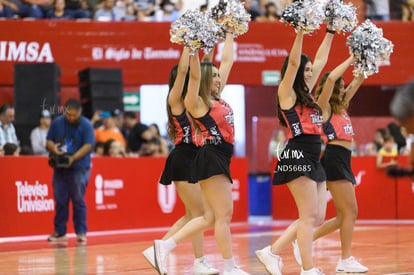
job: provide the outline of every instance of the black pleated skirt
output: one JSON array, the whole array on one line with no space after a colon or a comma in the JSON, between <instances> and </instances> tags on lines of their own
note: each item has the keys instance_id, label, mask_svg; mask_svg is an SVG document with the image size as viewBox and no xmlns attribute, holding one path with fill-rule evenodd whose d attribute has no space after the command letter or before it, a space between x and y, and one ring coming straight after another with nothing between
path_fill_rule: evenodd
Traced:
<instances>
[{"instance_id":1,"label":"black pleated skirt","mask_svg":"<svg viewBox=\"0 0 414 275\"><path fill-rule=\"evenodd\" d=\"M325 172L320 162L321 144L321 140L319 135L303 135L287 141L288 143L280 155L273 176L273 185L278 185L285 184L301 176L305 176L317 182L322 182L326 180Z\"/></svg>"},{"instance_id":2,"label":"black pleated skirt","mask_svg":"<svg viewBox=\"0 0 414 275\"><path fill-rule=\"evenodd\" d=\"M349 180L352 184L356 184L355 178L351 168L351 151L346 148L342 146L338 145L327 144L326 148L321 160L321 163L324 168L326 175L327 181L345 180Z\"/></svg>"},{"instance_id":3,"label":"black pleated skirt","mask_svg":"<svg viewBox=\"0 0 414 275\"><path fill-rule=\"evenodd\" d=\"M231 158L233 154L233 145L225 142L218 144L206 144L202 147L198 151L194 161L194 165L190 177L190 183L195 183L201 180L204 180L216 175L223 174L229 178L230 182L232 182L230 171L230 166Z\"/></svg>"},{"instance_id":4,"label":"black pleated skirt","mask_svg":"<svg viewBox=\"0 0 414 275\"><path fill-rule=\"evenodd\" d=\"M160 179L160 183L164 185L168 185L172 183L172 181L190 181L190 174L193 169L194 160L200 147L198 147L193 144L180 143L172 150L167 158L164 168L163 172Z\"/></svg>"}]
</instances>

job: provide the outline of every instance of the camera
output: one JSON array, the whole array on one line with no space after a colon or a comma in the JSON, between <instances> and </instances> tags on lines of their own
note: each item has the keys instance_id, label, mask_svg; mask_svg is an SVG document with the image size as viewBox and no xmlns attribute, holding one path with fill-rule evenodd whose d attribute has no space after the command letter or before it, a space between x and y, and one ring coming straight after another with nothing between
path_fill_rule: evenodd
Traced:
<instances>
[{"instance_id":1,"label":"camera","mask_svg":"<svg viewBox=\"0 0 414 275\"><path fill-rule=\"evenodd\" d=\"M61 155L50 154L48 162L49 166L55 168L68 168L69 166L69 157L72 155L70 154L66 153Z\"/></svg>"}]
</instances>

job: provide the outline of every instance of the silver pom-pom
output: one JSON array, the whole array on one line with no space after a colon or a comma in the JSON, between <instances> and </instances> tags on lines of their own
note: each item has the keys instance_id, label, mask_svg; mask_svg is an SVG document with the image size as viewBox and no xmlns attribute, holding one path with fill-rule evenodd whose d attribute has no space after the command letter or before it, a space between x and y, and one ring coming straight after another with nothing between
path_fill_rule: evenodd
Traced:
<instances>
[{"instance_id":1,"label":"silver pom-pom","mask_svg":"<svg viewBox=\"0 0 414 275\"><path fill-rule=\"evenodd\" d=\"M197 50L202 49L207 53L213 49L215 44L217 41L217 33L220 28L212 18L209 13L202 13L196 10L187 10L183 15L171 24L170 33L171 38L170 39L171 42L186 46L190 48L191 52L190 54L194 54Z\"/></svg>"},{"instance_id":2,"label":"silver pom-pom","mask_svg":"<svg viewBox=\"0 0 414 275\"><path fill-rule=\"evenodd\" d=\"M354 69L353 71L354 75L364 75L365 78L379 72L379 63L388 60L393 50L393 46L392 42L383 37L383 32L381 28L379 28L368 19L364 23L357 27L347 39L346 43L349 47L350 51L357 59L354 65Z\"/></svg>"},{"instance_id":3,"label":"silver pom-pom","mask_svg":"<svg viewBox=\"0 0 414 275\"><path fill-rule=\"evenodd\" d=\"M296 31L303 31L308 34L320 28L320 25L323 21L325 17L324 12L324 8L321 1L307 0L293 2L291 5L286 6L284 10L282 11L281 20L286 23L293 26Z\"/></svg>"},{"instance_id":4,"label":"silver pom-pom","mask_svg":"<svg viewBox=\"0 0 414 275\"><path fill-rule=\"evenodd\" d=\"M325 21L327 24L332 26L335 31L339 32L343 31L344 32L350 32L356 27L358 22L356 13L356 9L352 3L345 4L342 0L331 0L326 4L325 9Z\"/></svg>"},{"instance_id":5,"label":"silver pom-pom","mask_svg":"<svg viewBox=\"0 0 414 275\"><path fill-rule=\"evenodd\" d=\"M213 8L211 13L213 17L223 29L223 31L221 34L221 38L225 38L223 37L228 28L233 29L233 33L234 37L240 36L248 31L248 24L251 20L251 15L248 13L246 11L243 4L238 0L228 0L226 3L222 0Z\"/></svg>"}]
</instances>

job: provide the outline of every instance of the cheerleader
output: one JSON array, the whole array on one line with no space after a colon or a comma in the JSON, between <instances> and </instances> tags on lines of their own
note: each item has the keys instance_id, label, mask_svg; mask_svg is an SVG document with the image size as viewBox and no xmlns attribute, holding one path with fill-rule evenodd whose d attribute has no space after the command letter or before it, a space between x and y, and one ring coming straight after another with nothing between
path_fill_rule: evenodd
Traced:
<instances>
[{"instance_id":1,"label":"cheerleader","mask_svg":"<svg viewBox=\"0 0 414 275\"><path fill-rule=\"evenodd\" d=\"M167 98L168 128L170 139L175 142L175 147L170 153L167 159L160 181L164 185L169 185L174 182L177 192L185 207L185 215L178 220L174 224L163 238L165 240L169 238L193 218L203 216L204 212L200 187L199 183L189 184L190 174L191 168L199 147L197 147L197 139L194 128L184 106L184 97L186 96L189 76L188 72L189 54L189 48L185 47L183 51L178 65L174 66L170 73L169 82L170 91ZM200 275L219 274L220 271L210 266L203 255L203 231L192 237L193 252L195 257L193 269L193 274ZM143 255L152 266L156 268L154 257L154 247L152 246L143 251Z\"/></svg>"},{"instance_id":2,"label":"cheerleader","mask_svg":"<svg viewBox=\"0 0 414 275\"><path fill-rule=\"evenodd\" d=\"M219 70L211 63L204 63L200 66L198 55L190 56L190 79L187 96L185 98L185 106L202 132L204 139L202 148L197 152L191 177L191 182L199 182L204 204L204 216L193 219L174 235L165 241L159 240L154 241L155 253L155 261L160 274L167 274L165 263L166 258L172 249L179 243L190 237L194 234L203 232L208 229L214 228L216 241L224 260L224 275L243 275L248 274L235 265L231 245L231 239L230 224L233 212L233 205L231 185L232 181L229 168L233 151L234 137L234 127L233 112L230 106L219 97L227 81L233 62L233 33L227 32L220 66Z\"/></svg>"},{"instance_id":3,"label":"cheerleader","mask_svg":"<svg viewBox=\"0 0 414 275\"><path fill-rule=\"evenodd\" d=\"M357 204L354 187L356 183L351 167L351 145L354 134L350 118L347 113L347 109L350 101L356 93L365 78L361 75L355 76L351 83L345 89L343 74L346 70L356 59L352 55L332 71L323 75L316 90L317 103L321 107L323 116L323 133L322 138L326 144L326 148L322 157L321 162L326 174L327 180L327 187L331 194L337 211L336 217L327 221L314 232L313 239L315 240L340 228L341 250L341 258L338 263L336 269L337 272L367 272L368 268L360 264L355 258L351 256L351 246L355 220L357 216ZM296 260L300 263L299 253L294 253ZM296 242L293 249L297 251Z\"/></svg>"},{"instance_id":4,"label":"cheerleader","mask_svg":"<svg viewBox=\"0 0 414 275\"><path fill-rule=\"evenodd\" d=\"M296 204L299 214L299 219L292 223L272 245L256 251L256 256L270 274L281 275L282 261L280 255L283 249L294 240L298 240L302 262L301 274L324 274L318 269L314 268L312 260L312 237L315 226L323 222L326 210L326 187L324 170L319 160L321 148L322 111L310 94L327 60L334 34L334 30L328 29L325 37L318 50L313 65L308 56L302 54L303 30L297 30L297 34L289 56L286 59L281 69L282 79L279 85L278 94L278 112L281 125L288 127L288 143L282 152L274 172L273 185L287 184Z\"/></svg>"}]
</instances>

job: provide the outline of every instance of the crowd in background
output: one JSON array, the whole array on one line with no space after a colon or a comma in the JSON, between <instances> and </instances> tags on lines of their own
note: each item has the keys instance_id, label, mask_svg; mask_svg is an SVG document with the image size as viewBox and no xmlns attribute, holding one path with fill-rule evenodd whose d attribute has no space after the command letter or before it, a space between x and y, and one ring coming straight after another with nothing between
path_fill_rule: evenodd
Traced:
<instances>
[{"instance_id":1,"label":"crowd in background","mask_svg":"<svg viewBox=\"0 0 414 275\"><path fill-rule=\"evenodd\" d=\"M99 156L124 157L155 156L168 156L169 152L174 147L168 137L161 136L158 124L147 125L140 123L135 112L123 112L119 110L111 111L97 111L91 119L91 122L95 129L96 143L94 155ZM5 103L0 109L0 156L5 155L48 155L46 148L46 136L52 120L52 114L47 110L42 110L40 114L39 125L33 129L30 136L31 146L19 146L19 140L13 125L14 119L14 107ZM414 135L408 134L404 127L401 127L394 123L390 123L384 128L377 129L372 142L365 144L360 144L352 143L352 156L376 156L395 157L399 155L409 155L412 149L411 144L414 140ZM277 152L281 152L286 144L287 140L286 135L283 129L275 130L269 145L269 158L277 157Z\"/></svg>"},{"instance_id":2,"label":"crowd in background","mask_svg":"<svg viewBox=\"0 0 414 275\"><path fill-rule=\"evenodd\" d=\"M218 0L0 0L0 18L31 18L40 19L44 18L51 19L73 19L106 21L133 21L156 22L171 22L175 20L188 9L195 9L206 10L217 4ZM365 10L366 18L386 21L393 20L414 21L414 0L399 0L395 1L387 0L365 0L363 1L353 1L358 8ZM246 9L251 15L252 21L279 21L281 12L285 6L296 0L241 0L244 4Z\"/></svg>"},{"instance_id":3,"label":"crowd in background","mask_svg":"<svg viewBox=\"0 0 414 275\"><path fill-rule=\"evenodd\" d=\"M119 110L111 111L97 111L91 119L91 122L95 130L96 143L93 156L127 157L160 156L167 156L173 145L168 138L162 137L157 124L146 125L139 122L137 118L137 114L132 112L123 112ZM46 148L46 136L52 121L52 114L46 109L41 111L39 121L39 125L32 130L30 136L31 146L19 146L19 139L16 135L16 131L13 124L15 111L13 106L5 104L0 107L0 156L5 155L50 155Z\"/></svg>"}]
</instances>

